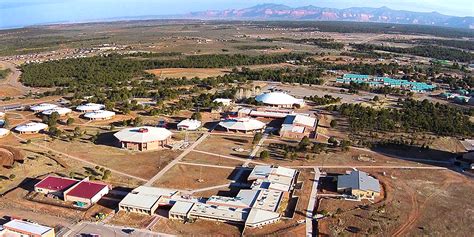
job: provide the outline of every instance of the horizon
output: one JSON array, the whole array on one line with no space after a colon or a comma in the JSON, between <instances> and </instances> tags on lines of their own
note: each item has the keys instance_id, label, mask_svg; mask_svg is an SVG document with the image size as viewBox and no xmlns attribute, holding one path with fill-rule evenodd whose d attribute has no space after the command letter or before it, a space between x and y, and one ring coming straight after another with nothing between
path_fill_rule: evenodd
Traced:
<instances>
[{"instance_id":1,"label":"horizon","mask_svg":"<svg viewBox=\"0 0 474 237\"><path fill-rule=\"evenodd\" d=\"M246 0L231 2L224 0L213 0L187 1L185 5L182 0L169 1L157 0L140 0L136 1L128 0L71 0L66 2L59 0L33 0L15 1L7 0L0 2L0 29L8 29L19 28L36 25L84 23L92 22L109 21L114 19L152 16L158 19L165 17L184 15L189 13L210 10L241 9L264 4L279 4L286 5L290 7L303 7L311 5L318 7L325 7L338 9L342 9L358 7L365 7L376 8L387 7L393 10L399 10L428 13L433 12L437 12L445 15L463 17L472 17L474 14L471 8L461 7L467 4L472 6L473 4L465 0L455 0L447 5L439 0L425 0L420 6L420 1L406 0L398 1L395 3L385 0L374 2L363 2L355 4L350 1L342 0L336 0L336 2L328 0L324 0L316 2L304 0L295 2L287 0L261 1L254 1ZM160 7L154 8L155 5Z\"/></svg>"}]
</instances>

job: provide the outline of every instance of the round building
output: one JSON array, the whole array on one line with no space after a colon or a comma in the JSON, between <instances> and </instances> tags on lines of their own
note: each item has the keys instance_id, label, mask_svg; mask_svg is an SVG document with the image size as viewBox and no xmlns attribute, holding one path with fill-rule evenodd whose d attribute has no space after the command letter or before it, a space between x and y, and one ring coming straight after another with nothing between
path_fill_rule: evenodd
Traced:
<instances>
[{"instance_id":1,"label":"round building","mask_svg":"<svg viewBox=\"0 0 474 237\"><path fill-rule=\"evenodd\" d=\"M115 112L104 110L100 110L98 111L88 112L84 114L84 117L90 120L107 120L111 119L115 116Z\"/></svg>"},{"instance_id":2,"label":"round building","mask_svg":"<svg viewBox=\"0 0 474 237\"><path fill-rule=\"evenodd\" d=\"M39 132L48 128L48 125L47 125L43 123L31 122L29 123L15 127L15 131L16 131L21 134L32 134L39 133Z\"/></svg>"},{"instance_id":3,"label":"round building","mask_svg":"<svg viewBox=\"0 0 474 237\"><path fill-rule=\"evenodd\" d=\"M220 122L219 121L219 126L227 130L227 131L240 132L248 133L251 132L260 132L264 130L266 125L262 122L258 120L250 118L233 118L231 119L227 119Z\"/></svg>"},{"instance_id":4,"label":"round building","mask_svg":"<svg viewBox=\"0 0 474 237\"><path fill-rule=\"evenodd\" d=\"M10 132L10 130L4 128L0 128L0 138L6 137Z\"/></svg>"},{"instance_id":5,"label":"round building","mask_svg":"<svg viewBox=\"0 0 474 237\"><path fill-rule=\"evenodd\" d=\"M56 112L57 113L61 116L64 116L72 112L72 110L68 108L61 107L57 107L52 109L46 110L41 112L43 115L50 116L54 113Z\"/></svg>"},{"instance_id":6,"label":"round building","mask_svg":"<svg viewBox=\"0 0 474 237\"><path fill-rule=\"evenodd\" d=\"M143 151L161 149L168 145L171 140L172 132L164 128L156 127L144 126L142 127L126 128L114 134L114 136L119 140L121 148L137 151Z\"/></svg>"},{"instance_id":7,"label":"round building","mask_svg":"<svg viewBox=\"0 0 474 237\"><path fill-rule=\"evenodd\" d=\"M302 99L297 99L294 97L288 94L281 92L270 92L268 93L264 93L257 96L256 96L255 100L269 106L284 108L303 107L304 105L304 100Z\"/></svg>"},{"instance_id":8,"label":"round building","mask_svg":"<svg viewBox=\"0 0 474 237\"><path fill-rule=\"evenodd\" d=\"M105 105L101 104L92 103L88 103L86 104L80 105L76 107L76 111L77 110L81 112L91 112L105 109Z\"/></svg>"},{"instance_id":9,"label":"round building","mask_svg":"<svg viewBox=\"0 0 474 237\"><path fill-rule=\"evenodd\" d=\"M48 110L54 109L54 108L58 107L58 106L54 104L43 103L41 104L35 105L30 107L30 111L31 110L35 112L42 112Z\"/></svg>"}]
</instances>

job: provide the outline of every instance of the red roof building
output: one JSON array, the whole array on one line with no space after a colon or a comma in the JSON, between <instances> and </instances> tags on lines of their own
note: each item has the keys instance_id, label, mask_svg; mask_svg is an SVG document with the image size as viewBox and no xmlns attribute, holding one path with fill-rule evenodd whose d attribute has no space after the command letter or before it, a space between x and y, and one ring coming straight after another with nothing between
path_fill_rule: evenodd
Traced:
<instances>
[{"instance_id":1,"label":"red roof building","mask_svg":"<svg viewBox=\"0 0 474 237\"><path fill-rule=\"evenodd\" d=\"M80 181L72 179L62 177L52 176L48 176L42 180L36 184L35 183L34 189L37 193L38 192L46 194L52 194L61 197L64 191L78 183Z\"/></svg>"},{"instance_id":2,"label":"red roof building","mask_svg":"<svg viewBox=\"0 0 474 237\"><path fill-rule=\"evenodd\" d=\"M84 180L75 185L68 190L64 194L64 199L67 201L72 201L77 203L81 203L91 205L95 203L101 199L105 195L109 192L109 188L106 184L87 181Z\"/></svg>"}]
</instances>

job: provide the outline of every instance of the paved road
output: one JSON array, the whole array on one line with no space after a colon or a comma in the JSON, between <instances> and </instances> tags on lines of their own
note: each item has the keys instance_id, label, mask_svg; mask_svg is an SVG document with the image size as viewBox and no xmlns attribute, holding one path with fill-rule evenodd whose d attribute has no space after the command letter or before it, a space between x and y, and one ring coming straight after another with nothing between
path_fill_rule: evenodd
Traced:
<instances>
[{"instance_id":1,"label":"paved road","mask_svg":"<svg viewBox=\"0 0 474 237\"><path fill-rule=\"evenodd\" d=\"M312 188L308 205L306 212L306 236L308 237L312 237L312 236L317 234L318 233L313 233L313 215L314 217L313 211L315 207L317 199L317 194L319 179L321 175L320 171L318 168L314 168L314 178L312 186Z\"/></svg>"},{"instance_id":2,"label":"paved road","mask_svg":"<svg viewBox=\"0 0 474 237\"><path fill-rule=\"evenodd\" d=\"M360 169L364 168L365 169L410 169L431 170L445 170L449 169L445 167L427 166L403 166L389 165L385 166L381 165L368 166L360 165L325 165L323 166L288 166L286 167L293 168L317 168L340 169L338 168L346 169L350 169L355 168Z\"/></svg>"},{"instance_id":3,"label":"paved road","mask_svg":"<svg viewBox=\"0 0 474 237\"><path fill-rule=\"evenodd\" d=\"M105 224L100 224L88 222L81 222L70 228L72 229L63 236L69 237L69 236L73 237L77 236L81 234L98 234L104 237L110 237L114 236L119 237L127 237L131 236L142 237L155 237L174 236L169 234L154 232L143 229L133 229L134 231L130 234L124 232L121 230L128 229L132 229L132 228L120 226L116 226Z\"/></svg>"},{"instance_id":4,"label":"paved road","mask_svg":"<svg viewBox=\"0 0 474 237\"><path fill-rule=\"evenodd\" d=\"M144 186L150 186L154 183L160 178L169 170L175 165L179 162L196 147L207 138L210 134L209 132L206 132L196 141L191 145L177 157L153 177L144 184Z\"/></svg>"}]
</instances>

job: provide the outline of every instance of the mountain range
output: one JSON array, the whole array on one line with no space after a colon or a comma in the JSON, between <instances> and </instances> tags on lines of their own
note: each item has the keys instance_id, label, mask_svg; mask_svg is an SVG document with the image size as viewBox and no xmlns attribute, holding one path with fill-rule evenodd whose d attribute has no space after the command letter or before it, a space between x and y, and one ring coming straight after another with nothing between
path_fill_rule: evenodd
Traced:
<instances>
[{"instance_id":1,"label":"mountain range","mask_svg":"<svg viewBox=\"0 0 474 237\"><path fill-rule=\"evenodd\" d=\"M319 21L345 21L368 22L408 24L415 24L474 29L474 17L462 17L445 15L437 12L416 12L400 10L394 10L387 7L374 8L364 7L355 7L343 9L317 7L312 5L301 7L291 7L279 4L262 4L251 7L242 9L211 10L196 12L192 12L184 16L185 18L209 20L296 20Z\"/></svg>"}]
</instances>

